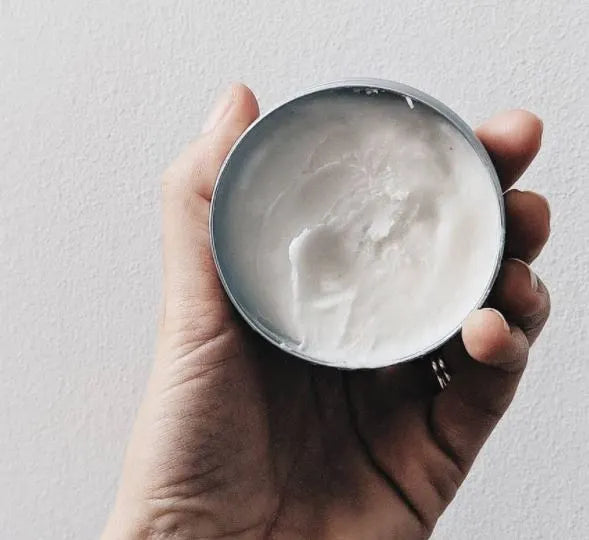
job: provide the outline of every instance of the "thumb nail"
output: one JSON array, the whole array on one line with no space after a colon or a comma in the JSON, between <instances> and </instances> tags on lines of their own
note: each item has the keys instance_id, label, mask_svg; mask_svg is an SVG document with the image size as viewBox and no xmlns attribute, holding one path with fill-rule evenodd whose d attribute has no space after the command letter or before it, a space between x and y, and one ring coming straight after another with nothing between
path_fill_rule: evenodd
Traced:
<instances>
[{"instance_id":1,"label":"thumb nail","mask_svg":"<svg viewBox=\"0 0 589 540\"><path fill-rule=\"evenodd\" d=\"M202 133L213 130L222 119L230 108L233 101L233 89L229 88L222 94L215 104L208 116L203 126Z\"/></svg>"},{"instance_id":2,"label":"thumb nail","mask_svg":"<svg viewBox=\"0 0 589 540\"><path fill-rule=\"evenodd\" d=\"M510 329L509 325L506 320L504 315L499 311L497 309L491 308L486 308L488 311L493 312L498 315L501 320L503 324L505 329L510 333Z\"/></svg>"}]
</instances>

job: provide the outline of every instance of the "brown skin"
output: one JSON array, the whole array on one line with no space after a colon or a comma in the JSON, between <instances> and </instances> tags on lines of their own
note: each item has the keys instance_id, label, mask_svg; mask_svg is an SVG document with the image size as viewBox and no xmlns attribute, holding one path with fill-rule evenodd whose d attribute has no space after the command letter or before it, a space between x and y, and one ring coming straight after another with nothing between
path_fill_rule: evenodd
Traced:
<instances>
[{"instance_id":1,"label":"brown skin","mask_svg":"<svg viewBox=\"0 0 589 540\"><path fill-rule=\"evenodd\" d=\"M191 144L166 172L163 183L164 299L155 364L127 452L118 498L102 539L360 539L426 539L463 480L485 440L510 403L524 369L530 347L549 315L549 297L546 289L525 264L537 256L549 236L549 210L545 198L530 192L508 191L505 196L508 235L505 256L522 260L505 259L489 304L504 313L510 325L493 309L476 310L465 323L461 334L442 349L454 377L445 391L439 393L428 362L421 360L381 370L349 372L315 366L283 354L252 333L236 315L220 285L209 247L208 218L211 192L219 167L234 141L259 114L255 97L244 85L233 85L213 112L201 137ZM513 111L499 114L476 131L492 157L507 191L539 151L543 124L529 111Z\"/></svg>"}]
</instances>

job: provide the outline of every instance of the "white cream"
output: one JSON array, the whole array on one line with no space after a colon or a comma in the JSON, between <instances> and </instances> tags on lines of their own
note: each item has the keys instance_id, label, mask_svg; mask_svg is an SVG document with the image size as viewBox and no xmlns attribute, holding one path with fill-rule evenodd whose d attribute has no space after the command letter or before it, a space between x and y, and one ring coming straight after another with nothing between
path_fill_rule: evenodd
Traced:
<instances>
[{"instance_id":1,"label":"white cream","mask_svg":"<svg viewBox=\"0 0 589 540\"><path fill-rule=\"evenodd\" d=\"M279 336L283 343L322 363L353 368L386 366L432 347L458 328L471 310L480 302L491 280L500 248L501 226L500 207L490 174L466 139L449 122L420 103L381 94L322 94L291 104L265 119L259 131L268 135L250 139L242 154L239 175L227 195L221 247L226 254L223 258L232 275L232 291L242 308L253 318Z\"/></svg>"}]
</instances>

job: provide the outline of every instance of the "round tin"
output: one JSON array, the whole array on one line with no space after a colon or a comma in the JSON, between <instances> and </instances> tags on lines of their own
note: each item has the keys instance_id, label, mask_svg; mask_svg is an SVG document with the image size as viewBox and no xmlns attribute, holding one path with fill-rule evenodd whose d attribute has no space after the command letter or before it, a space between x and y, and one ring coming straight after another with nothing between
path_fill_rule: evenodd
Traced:
<instances>
[{"instance_id":1,"label":"round tin","mask_svg":"<svg viewBox=\"0 0 589 540\"><path fill-rule=\"evenodd\" d=\"M270 130L264 120L286 105L314 94L327 92L388 93L407 100L409 107L416 101L435 111L455 127L470 144L488 171L498 199L500 214L500 234L497 258L492 276L478 302L473 306L473 310L482 307L490 292L497 276L502 261L505 238L505 214L502 189L496 171L486 150L467 123L448 107L428 94L402 83L372 78L352 78L319 85L301 92L276 106L254 121L238 139L227 156L219 172L211 200L209 227L212 253L221 282L229 298L239 313L251 328L275 346L292 355L308 361L333 367L346 368L310 356L299 350L291 340L270 327L267 323L254 316L237 299L235 277L222 261L223 245L219 241L216 231L222 226L223 212L217 211L221 201L232 183L238 182L241 162L236 157L236 149L244 144L249 138L261 136L263 132ZM427 355L440 347L460 331L462 323L444 337L428 347L401 358L391 359L390 365L412 360Z\"/></svg>"}]
</instances>

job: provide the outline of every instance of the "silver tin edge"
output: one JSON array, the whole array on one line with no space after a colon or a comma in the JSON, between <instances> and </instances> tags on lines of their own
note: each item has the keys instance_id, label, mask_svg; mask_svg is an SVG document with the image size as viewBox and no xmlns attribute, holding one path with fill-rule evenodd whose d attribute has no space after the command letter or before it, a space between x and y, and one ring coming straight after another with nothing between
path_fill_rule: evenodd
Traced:
<instances>
[{"instance_id":1,"label":"silver tin edge","mask_svg":"<svg viewBox=\"0 0 589 540\"><path fill-rule=\"evenodd\" d=\"M315 364L348 370L365 369L377 369L416 359L428 355L443 345L457 334L462 328L463 321L443 338L424 349L404 357L395 359L389 364L358 368L335 365L312 357L299 350L289 347L278 339L266 328L253 319L235 298L228 286L218 260L214 229L214 218L216 197L223 173L234 151L245 137L265 118L292 101L320 92L342 88L355 88L388 92L420 102L431 108L447 119L467 140L475 151L489 172L497 195L500 211L500 233L498 254L493 273L483 294L472 310L480 309L487 300L498 274L503 256L505 240L505 212L502 188L496 171L489 155L483 145L466 122L450 108L435 98L413 87L397 82L374 78L348 78L314 86L300 92L281 102L256 119L242 134L234 144L223 162L216 179L211 200L209 215L209 225L210 243L214 261L221 283L230 300L241 316L253 330L275 346L289 354Z\"/></svg>"}]
</instances>

